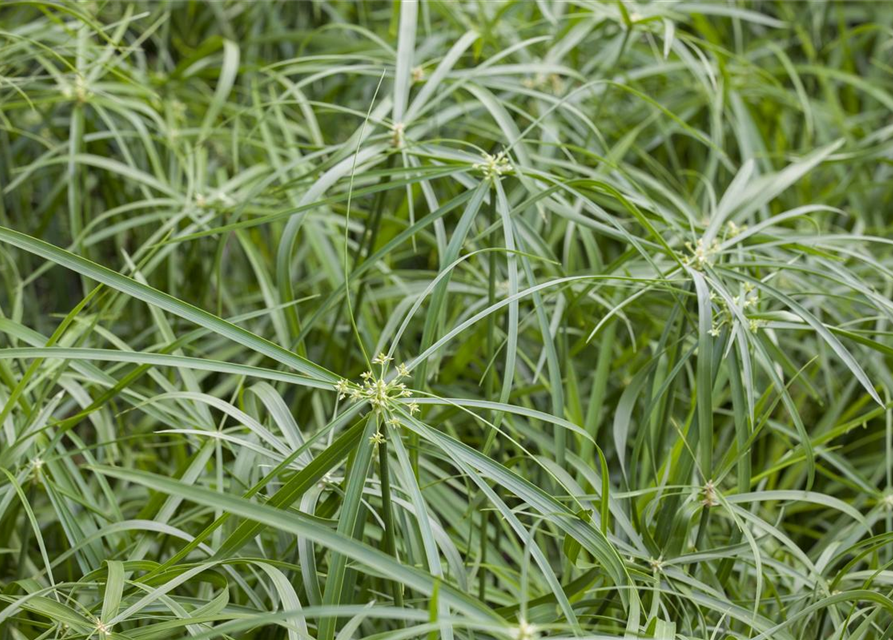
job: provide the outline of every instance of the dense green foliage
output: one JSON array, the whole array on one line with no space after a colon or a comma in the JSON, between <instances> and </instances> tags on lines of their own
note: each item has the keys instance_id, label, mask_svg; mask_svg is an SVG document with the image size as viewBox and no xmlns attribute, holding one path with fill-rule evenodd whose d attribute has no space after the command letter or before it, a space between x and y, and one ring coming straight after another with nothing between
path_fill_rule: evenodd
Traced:
<instances>
[{"instance_id":1,"label":"dense green foliage","mask_svg":"<svg viewBox=\"0 0 893 640\"><path fill-rule=\"evenodd\" d=\"M3 640L305 639L396 638L532 640L536 637L889 640L893 635L893 302L893 167L893 5L883 2L776 2L415 1L5 2L0 5L0 630Z\"/></svg>"}]
</instances>

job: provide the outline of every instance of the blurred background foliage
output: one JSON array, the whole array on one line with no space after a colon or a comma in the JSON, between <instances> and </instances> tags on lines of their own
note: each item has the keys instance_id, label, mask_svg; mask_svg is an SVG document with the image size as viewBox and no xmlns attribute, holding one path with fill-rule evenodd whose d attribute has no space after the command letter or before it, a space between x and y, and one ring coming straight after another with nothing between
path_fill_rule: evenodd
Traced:
<instances>
[{"instance_id":1,"label":"blurred background foliage","mask_svg":"<svg viewBox=\"0 0 893 640\"><path fill-rule=\"evenodd\" d=\"M0 7L0 586L3 639L191 636L259 639L620 637L879 640L893 638L893 480L891 215L893 140L893 5L883 1L623 2L566 1L6 1Z\"/></svg>"}]
</instances>

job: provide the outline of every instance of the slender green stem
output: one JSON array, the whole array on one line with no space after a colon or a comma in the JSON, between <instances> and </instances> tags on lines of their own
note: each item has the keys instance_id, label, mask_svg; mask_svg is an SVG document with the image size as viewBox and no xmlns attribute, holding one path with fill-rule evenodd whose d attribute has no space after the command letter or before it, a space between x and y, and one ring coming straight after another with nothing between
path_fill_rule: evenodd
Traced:
<instances>
[{"instance_id":1,"label":"slender green stem","mask_svg":"<svg viewBox=\"0 0 893 640\"><path fill-rule=\"evenodd\" d=\"M382 518L384 525L384 545L386 553L397 559L397 553L392 501L391 496L388 450L387 440L378 444L379 468L379 473L381 485L382 503ZM403 585L395 581L389 581L395 606L403 607Z\"/></svg>"},{"instance_id":2,"label":"slender green stem","mask_svg":"<svg viewBox=\"0 0 893 640\"><path fill-rule=\"evenodd\" d=\"M495 314L491 314L487 317L486 328L486 360L488 368L485 384L485 397L489 399L495 398L497 385L497 374L495 362L496 344L496 319ZM485 600L487 576L487 558L489 519L489 510L481 509L480 513L479 536L479 553L478 596L481 600ZM488 274L488 306L494 305L496 301L497 269L497 253L493 250L489 253ZM492 229L496 219L496 189L490 189L490 200L487 207L487 219L488 227ZM497 411L490 411L490 421L495 423ZM493 436L488 433L488 440Z\"/></svg>"},{"instance_id":3,"label":"slender green stem","mask_svg":"<svg viewBox=\"0 0 893 640\"><path fill-rule=\"evenodd\" d=\"M370 216L367 222L360 240L358 249L353 256L352 269L356 269L374 250L382 220L386 198L390 191L384 189L376 193ZM366 288L366 280L360 279L355 301L351 308L356 317L361 317ZM326 344L326 353L331 348L335 334L334 329L339 325L346 306L346 299L338 305L334 321L332 325L333 331L329 334ZM342 359L339 370L346 371L351 355L351 351L347 345L342 352ZM395 162L396 154L388 155L385 167L387 171L393 168ZM388 172L382 180L382 184L387 185L392 178ZM345 296L350 296L350 286L345 288Z\"/></svg>"}]
</instances>

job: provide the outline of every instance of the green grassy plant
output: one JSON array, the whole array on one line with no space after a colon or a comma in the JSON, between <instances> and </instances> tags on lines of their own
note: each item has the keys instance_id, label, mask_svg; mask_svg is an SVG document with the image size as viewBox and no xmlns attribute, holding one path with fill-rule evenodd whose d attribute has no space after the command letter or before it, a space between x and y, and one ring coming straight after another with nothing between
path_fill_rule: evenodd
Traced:
<instances>
[{"instance_id":1,"label":"green grassy plant","mask_svg":"<svg viewBox=\"0 0 893 640\"><path fill-rule=\"evenodd\" d=\"M893 639L893 302L893 166L893 7L886 2L466 1L3 1L0 8L0 629L1 640L248 640L635 638L703 640Z\"/></svg>"}]
</instances>

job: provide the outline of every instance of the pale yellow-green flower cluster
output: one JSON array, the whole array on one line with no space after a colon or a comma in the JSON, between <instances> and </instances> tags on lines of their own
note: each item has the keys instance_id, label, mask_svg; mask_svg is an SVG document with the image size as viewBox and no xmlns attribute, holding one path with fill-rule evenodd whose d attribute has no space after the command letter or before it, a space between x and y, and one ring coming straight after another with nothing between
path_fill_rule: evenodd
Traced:
<instances>
[{"instance_id":1,"label":"pale yellow-green flower cluster","mask_svg":"<svg viewBox=\"0 0 893 640\"><path fill-rule=\"evenodd\" d=\"M548 74L538 73L532 77L528 77L522 81L523 86L529 89L541 89L548 90L557 95L564 94L565 84L560 75L553 73Z\"/></svg>"},{"instance_id":2,"label":"pale yellow-green flower cluster","mask_svg":"<svg viewBox=\"0 0 893 640\"><path fill-rule=\"evenodd\" d=\"M405 140L405 124L401 122L399 123L395 123L392 128L391 143L394 148L402 148Z\"/></svg>"},{"instance_id":3,"label":"pale yellow-green flower cluster","mask_svg":"<svg viewBox=\"0 0 893 640\"><path fill-rule=\"evenodd\" d=\"M42 480L42 471L44 466L44 462L41 458L37 457L32 460L31 465L31 473L33 478L35 482L40 483Z\"/></svg>"},{"instance_id":4,"label":"pale yellow-green flower cluster","mask_svg":"<svg viewBox=\"0 0 893 640\"><path fill-rule=\"evenodd\" d=\"M705 267L713 265L715 257L719 250L719 243L714 240L710 246L705 246L703 239L698 239L694 246L689 241L685 245L690 254L683 261L687 266L702 271Z\"/></svg>"},{"instance_id":5,"label":"pale yellow-green flower cluster","mask_svg":"<svg viewBox=\"0 0 893 640\"><path fill-rule=\"evenodd\" d=\"M519 621L517 626L510 631L510 635L513 640L538 640L540 637L538 628L534 625L521 618Z\"/></svg>"},{"instance_id":6,"label":"pale yellow-green flower cluster","mask_svg":"<svg viewBox=\"0 0 893 640\"><path fill-rule=\"evenodd\" d=\"M339 380L334 386L339 395L339 399L348 398L355 402L367 401L377 413L387 412L390 414L398 404L404 405L411 415L420 412L418 404L414 402L403 403L402 399L411 397L412 393L401 380L409 377L409 371L405 364L401 364L396 367L396 375L388 382L387 377L388 364L394 359L384 353L380 353L372 360L373 364L380 365L380 373L377 377L371 370L361 374L362 384L356 384L344 379ZM398 420L391 415L388 419L388 424L399 424Z\"/></svg>"},{"instance_id":7,"label":"pale yellow-green flower cluster","mask_svg":"<svg viewBox=\"0 0 893 640\"><path fill-rule=\"evenodd\" d=\"M512 167L504 151L495 155L491 155L486 153L483 154L483 161L473 165L474 169L481 172L486 180L493 181L499 177L510 172Z\"/></svg>"},{"instance_id":8,"label":"pale yellow-green flower cluster","mask_svg":"<svg viewBox=\"0 0 893 640\"><path fill-rule=\"evenodd\" d=\"M659 572L663 570L663 556L656 558L651 558L649 561L649 565L654 572Z\"/></svg>"},{"instance_id":9,"label":"pale yellow-green flower cluster","mask_svg":"<svg viewBox=\"0 0 893 640\"><path fill-rule=\"evenodd\" d=\"M748 228L746 224L740 225L736 224L735 222L730 220L726 224L726 238L732 238L738 235L744 231Z\"/></svg>"},{"instance_id":10,"label":"pale yellow-green flower cluster","mask_svg":"<svg viewBox=\"0 0 893 640\"><path fill-rule=\"evenodd\" d=\"M384 435L380 430L376 430L375 434L369 437L369 442L377 449L379 445L385 443L386 439Z\"/></svg>"},{"instance_id":11,"label":"pale yellow-green flower cluster","mask_svg":"<svg viewBox=\"0 0 893 640\"><path fill-rule=\"evenodd\" d=\"M710 300L719 306L721 310L721 316L719 321L714 320L709 333L715 337L720 335L722 326L727 323L731 324L733 317L730 307L740 308L742 312L756 307L760 301L759 292L755 291L755 286L749 282L744 284L744 290L743 294L731 297L731 305L727 304L724 300L714 292L710 292ZM765 320L754 318L748 318L748 328L752 333L756 333L767 324Z\"/></svg>"},{"instance_id":12,"label":"pale yellow-green flower cluster","mask_svg":"<svg viewBox=\"0 0 893 640\"><path fill-rule=\"evenodd\" d=\"M698 239L694 245L686 241L685 246L689 253L682 261L685 265L695 269L700 270L713 265L717 256L720 252L721 243L715 239L708 244L702 239ZM723 239L733 238L747 229L747 225L739 225L732 221L727 221L723 235Z\"/></svg>"},{"instance_id":13,"label":"pale yellow-green flower cluster","mask_svg":"<svg viewBox=\"0 0 893 640\"><path fill-rule=\"evenodd\" d=\"M65 84L61 85L60 90L63 97L67 100L74 101L82 104L87 102L93 96L93 92L89 87L86 80L82 75L78 74L72 84Z\"/></svg>"},{"instance_id":14,"label":"pale yellow-green flower cluster","mask_svg":"<svg viewBox=\"0 0 893 640\"><path fill-rule=\"evenodd\" d=\"M709 480L703 488L703 498L700 503L706 508L710 508L718 505L719 504L717 496L716 488L713 481Z\"/></svg>"},{"instance_id":15,"label":"pale yellow-green flower cluster","mask_svg":"<svg viewBox=\"0 0 893 640\"><path fill-rule=\"evenodd\" d=\"M95 629L98 634L103 637L107 636L111 634L111 625L107 624L98 618L95 618Z\"/></svg>"}]
</instances>

